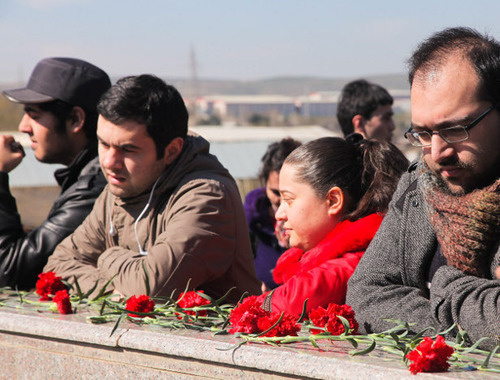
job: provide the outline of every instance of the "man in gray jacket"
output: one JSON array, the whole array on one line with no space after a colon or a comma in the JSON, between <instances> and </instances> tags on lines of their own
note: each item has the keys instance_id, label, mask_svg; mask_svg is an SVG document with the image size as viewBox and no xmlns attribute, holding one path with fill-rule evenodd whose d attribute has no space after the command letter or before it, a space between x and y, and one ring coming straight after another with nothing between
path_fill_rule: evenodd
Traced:
<instances>
[{"instance_id":1,"label":"man in gray jacket","mask_svg":"<svg viewBox=\"0 0 500 380\"><path fill-rule=\"evenodd\" d=\"M54 271L64 279L73 282L76 277L83 292L92 289L97 282L97 290L111 280L115 291L125 296L145 294L152 296L171 296L175 290L178 294L190 284L191 289L198 289L213 297L220 297L234 287L228 300L235 302L245 292L256 295L261 289L256 277L246 220L241 199L235 181L228 172L209 151L209 143L201 137L187 134L188 115L184 102L175 88L150 74L121 79L104 94L98 106L99 116L97 132L99 144L99 157L108 185L96 202L93 210L79 228L58 246L45 267L45 271Z\"/></svg>"},{"instance_id":2,"label":"man in gray jacket","mask_svg":"<svg viewBox=\"0 0 500 380\"><path fill-rule=\"evenodd\" d=\"M491 337L487 345L497 344L500 333L500 283L494 272L500 265L500 102L500 43L469 28L450 28L435 34L421 44L411 57L409 77L411 89L412 123L405 135L411 144L422 147L422 156L402 178L383 223L348 284L347 303L353 307L362 330L366 332L380 331L395 326L384 319L398 319L413 323L414 333L430 326L441 331L454 324L467 332L474 342L483 337Z\"/></svg>"}]
</instances>

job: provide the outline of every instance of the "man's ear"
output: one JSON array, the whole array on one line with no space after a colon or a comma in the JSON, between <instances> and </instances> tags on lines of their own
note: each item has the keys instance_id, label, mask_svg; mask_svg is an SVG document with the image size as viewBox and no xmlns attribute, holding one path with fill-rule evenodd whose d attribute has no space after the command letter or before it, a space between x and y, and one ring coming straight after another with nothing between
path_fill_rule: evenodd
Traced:
<instances>
[{"instance_id":1,"label":"man's ear","mask_svg":"<svg viewBox=\"0 0 500 380\"><path fill-rule=\"evenodd\" d=\"M327 194L328 210L328 214L331 216L340 216L344 207L345 199L343 192L339 187L335 186L330 189Z\"/></svg>"},{"instance_id":2,"label":"man's ear","mask_svg":"<svg viewBox=\"0 0 500 380\"><path fill-rule=\"evenodd\" d=\"M163 158L166 164L169 165L178 157L182 150L184 141L185 140L180 137L176 137L166 146L165 151L164 158Z\"/></svg>"},{"instance_id":3,"label":"man's ear","mask_svg":"<svg viewBox=\"0 0 500 380\"><path fill-rule=\"evenodd\" d=\"M353 117L352 122L354 129L354 133L358 133L362 135L366 138L365 132L365 120L363 116L358 114Z\"/></svg>"},{"instance_id":4,"label":"man's ear","mask_svg":"<svg viewBox=\"0 0 500 380\"><path fill-rule=\"evenodd\" d=\"M83 127L85 123L86 117L85 111L80 107L76 106L75 105L71 111L67 119L67 124L68 132L75 134L82 132L83 132Z\"/></svg>"}]
</instances>

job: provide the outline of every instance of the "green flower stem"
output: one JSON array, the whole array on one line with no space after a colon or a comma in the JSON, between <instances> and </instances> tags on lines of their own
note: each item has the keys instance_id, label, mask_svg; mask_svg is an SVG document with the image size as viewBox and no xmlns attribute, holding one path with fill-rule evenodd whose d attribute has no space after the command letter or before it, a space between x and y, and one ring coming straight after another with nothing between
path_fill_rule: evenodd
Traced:
<instances>
[{"instance_id":1,"label":"green flower stem","mask_svg":"<svg viewBox=\"0 0 500 380\"><path fill-rule=\"evenodd\" d=\"M25 298L23 298L23 302L22 303L33 305L41 307L45 306L49 307L52 302L53 301L32 301Z\"/></svg>"}]
</instances>

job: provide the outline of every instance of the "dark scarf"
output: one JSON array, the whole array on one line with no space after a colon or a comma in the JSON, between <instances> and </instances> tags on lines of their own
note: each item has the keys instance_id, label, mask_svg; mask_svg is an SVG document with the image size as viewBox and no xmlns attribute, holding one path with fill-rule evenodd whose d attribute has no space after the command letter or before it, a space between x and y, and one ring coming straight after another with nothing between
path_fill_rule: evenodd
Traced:
<instances>
[{"instance_id":1,"label":"dark scarf","mask_svg":"<svg viewBox=\"0 0 500 380\"><path fill-rule=\"evenodd\" d=\"M477 189L467 194L458 196L450 193L447 189L430 170L426 164L422 163L418 166L421 174L419 179L427 206L428 214L447 264L457 268L468 274L486 278L492 250L500 238L500 178L489 186L481 189Z\"/></svg>"}]
</instances>

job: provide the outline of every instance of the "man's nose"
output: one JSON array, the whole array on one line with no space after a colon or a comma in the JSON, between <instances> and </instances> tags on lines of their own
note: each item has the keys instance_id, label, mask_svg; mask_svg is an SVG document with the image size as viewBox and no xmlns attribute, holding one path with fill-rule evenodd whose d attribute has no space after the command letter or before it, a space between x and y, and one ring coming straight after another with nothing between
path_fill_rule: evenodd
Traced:
<instances>
[{"instance_id":1,"label":"man's nose","mask_svg":"<svg viewBox=\"0 0 500 380\"><path fill-rule=\"evenodd\" d=\"M117 149L111 147L99 153L102 158L101 161L103 167L107 169L111 169L114 170L119 169L122 167L123 163L123 159L120 153Z\"/></svg>"},{"instance_id":2,"label":"man's nose","mask_svg":"<svg viewBox=\"0 0 500 380\"><path fill-rule=\"evenodd\" d=\"M431 138L431 146L429 147L431 150L431 158L433 162L439 163L445 161L455 153L455 150L452 144L447 143L439 134L433 134Z\"/></svg>"},{"instance_id":3,"label":"man's nose","mask_svg":"<svg viewBox=\"0 0 500 380\"><path fill-rule=\"evenodd\" d=\"M31 134L32 132L31 122L31 118L26 114L24 114L19 124L18 129L21 132Z\"/></svg>"}]
</instances>

